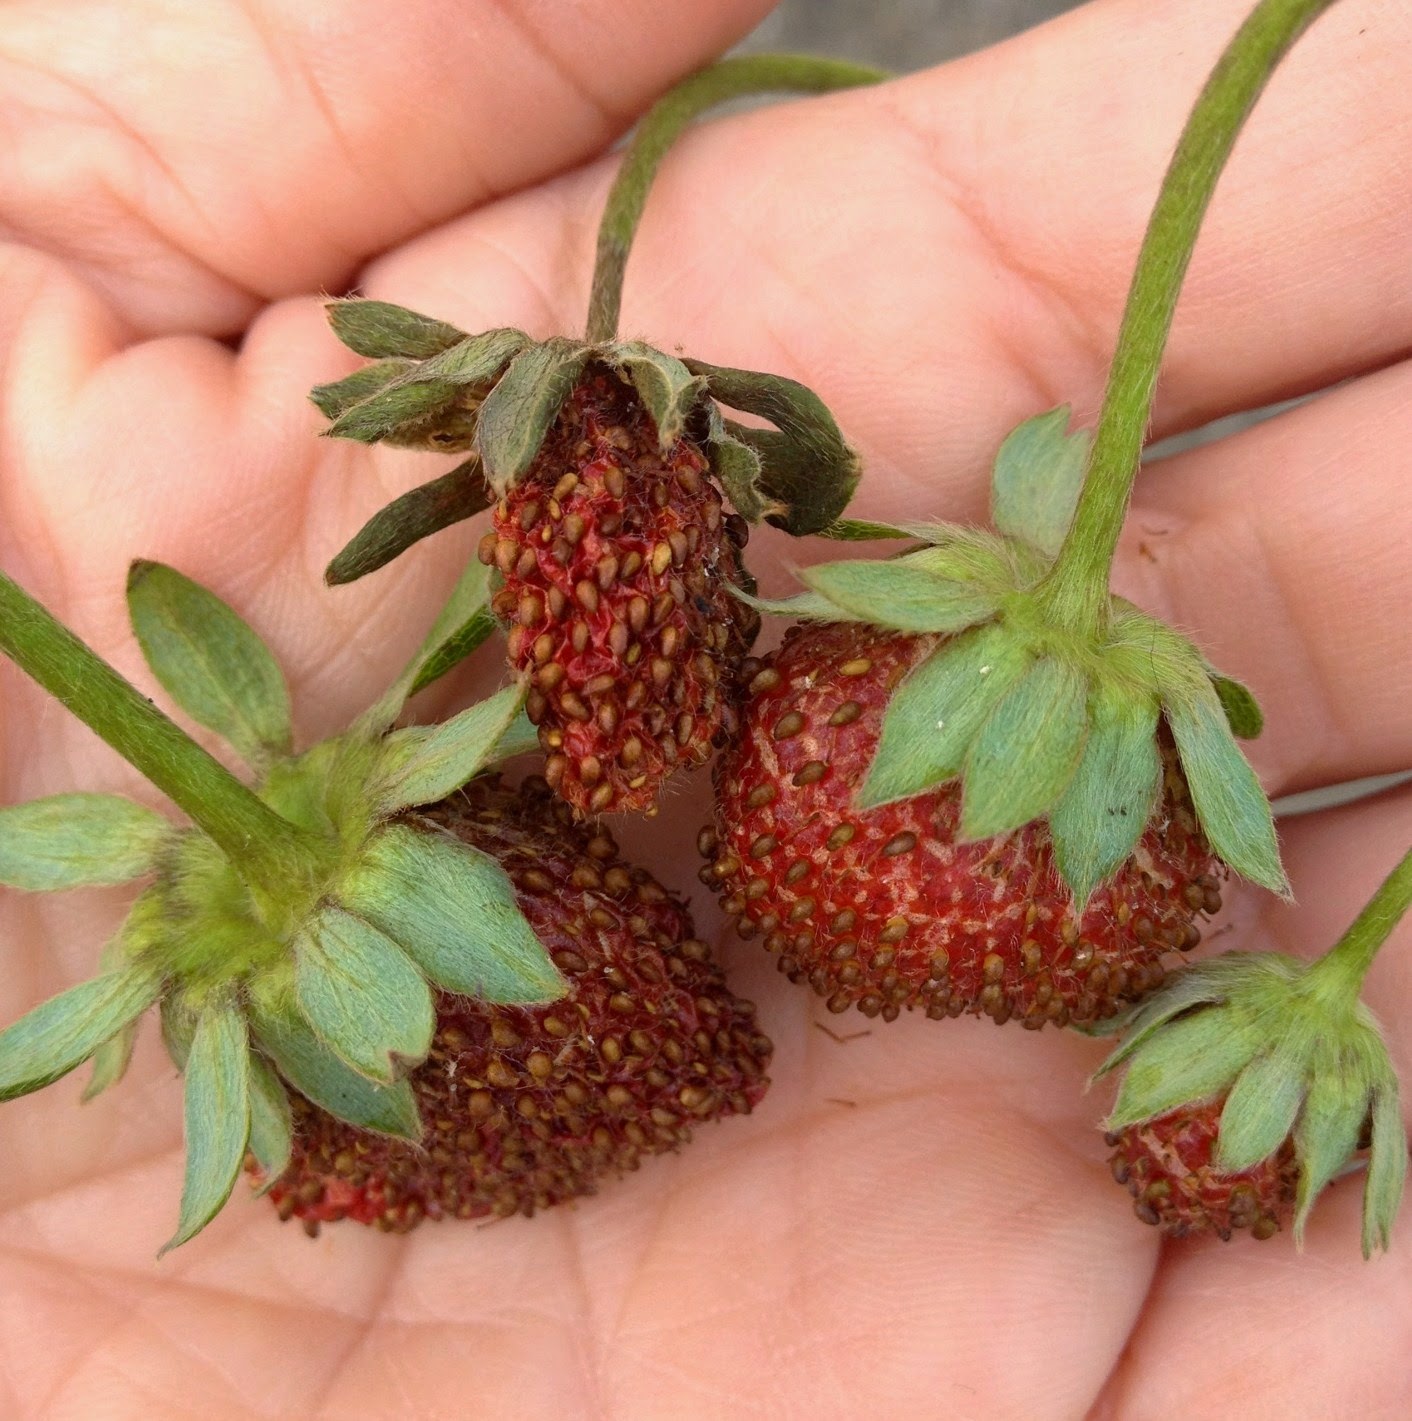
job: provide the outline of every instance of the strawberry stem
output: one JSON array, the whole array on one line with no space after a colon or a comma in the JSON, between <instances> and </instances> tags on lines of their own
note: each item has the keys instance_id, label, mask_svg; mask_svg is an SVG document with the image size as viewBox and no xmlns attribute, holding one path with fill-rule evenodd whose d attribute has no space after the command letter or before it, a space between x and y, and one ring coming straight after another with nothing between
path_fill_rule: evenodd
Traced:
<instances>
[{"instance_id":1,"label":"strawberry stem","mask_svg":"<svg viewBox=\"0 0 1412 1421\"><path fill-rule=\"evenodd\" d=\"M318 851L305 833L273 811L126 680L5 574L0 573L0 649L172 800L211 837L250 881L283 894L299 869L312 870L318 865Z\"/></svg>"},{"instance_id":2,"label":"strawberry stem","mask_svg":"<svg viewBox=\"0 0 1412 1421\"><path fill-rule=\"evenodd\" d=\"M1412 849L1409 849L1338 942L1311 967L1308 979L1325 984L1333 994L1346 999L1357 999L1364 978L1376 955L1396 925L1412 905Z\"/></svg>"},{"instance_id":3,"label":"strawberry stem","mask_svg":"<svg viewBox=\"0 0 1412 1421\"><path fill-rule=\"evenodd\" d=\"M1222 54L1192 110L1167 171L1143 241L1129 292L1088 468L1075 515L1057 561L1045 581L1042 594L1056 619L1078 633L1101 632L1108 610L1111 567L1149 424L1159 368L1184 275L1204 216L1218 180L1240 130L1274 69L1302 33L1335 0L1261 0Z\"/></svg>"},{"instance_id":4,"label":"strawberry stem","mask_svg":"<svg viewBox=\"0 0 1412 1421\"><path fill-rule=\"evenodd\" d=\"M812 56L769 54L729 58L692 75L660 98L636 128L607 201L599 232L587 327L587 340L595 344L616 339L626 261L650 188L663 157L685 128L706 110L730 100L765 92L821 93L878 82L888 77L885 71L845 61Z\"/></svg>"}]
</instances>

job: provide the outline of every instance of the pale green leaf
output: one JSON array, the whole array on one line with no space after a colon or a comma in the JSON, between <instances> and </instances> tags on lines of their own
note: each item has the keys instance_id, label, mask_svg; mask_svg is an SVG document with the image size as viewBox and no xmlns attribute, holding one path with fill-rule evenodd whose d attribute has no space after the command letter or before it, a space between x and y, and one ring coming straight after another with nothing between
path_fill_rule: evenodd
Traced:
<instances>
[{"instance_id":1,"label":"pale green leaf","mask_svg":"<svg viewBox=\"0 0 1412 1421\"><path fill-rule=\"evenodd\" d=\"M251 1119L249 1147L264 1177L259 1193L265 1192L276 1183L287 1167L292 1152L293 1128L291 1108L286 1090L271 1067L257 1054L250 1057L250 1103Z\"/></svg>"},{"instance_id":2,"label":"pale green leaf","mask_svg":"<svg viewBox=\"0 0 1412 1421\"><path fill-rule=\"evenodd\" d=\"M799 577L807 586L855 619L891 629L924 633L954 633L994 616L997 601L969 584L944 580L909 559L878 561L844 561L817 565L800 570Z\"/></svg>"},{"instance_id":3,"label":"pale green leaf","mask_svg":"<svg viewBox=\"0 0 1412 1421\"><path fill-rule=\"evenodd\" d=\"M522 708L497 741L488 759L488 763L497 764L517 756L536 752L539 748L538 730L529 720Z\"/></svg>"},{"instance_id":4,"label":"pale green leaf","mask_svg":"<svg viewBox=\"0 0 1412 1421\"><path fill-rule=\"evenodd\" d=\"M1408 1142L1402 1119L1396 1082L1394 1077L1374 1093L1371 1110L1372 1124L1372 1143L1364 1196L1362 1242L1364 1256L1369 1258L1375 1249L1387 1250L1390 1245L1391 1231L1401 1202L1408 1165Z\"/></svg>"},{"instance_id":5,"label":"pale green leaf","mask_svg":"<svg viewBox=\"0 0 1412 1421\"><path fill-rule=\"evenodd\" d=\"M431 980L458 994L504 1003L548 1002L561 996L567 987L517 904L510 879L493 859L445 834L392 825L371 841L339 892L340 900L404 947Z\"/></svg>"},{"instance_id":6,"label":"pale green leaf","mask_svg":"<svg viewBox=\"0 0 1412 1421\"><path fill-rule=\"evenodd\" d=\"M500 739L515 719L524 699L524 688L510 685L446 721L432 726L415 726L391 733L383 744L381 781L376 800L379 811L385 814L416 805L434 803L463 786L488 763Z\"/></svg>"},{"instance_id":7,"label":"pale green leaf","mask_svg":"<svg viewBox=\"0 0 1412 1421\"><path fill-rule=\"evenodd\" d=\"M995 462L992 480L992 521L1001 532L1022 538L1052 557L1057 555L1072 520L1087 464L1091 438L1087 431L1067 432L1071 411L1066 405L1030 419L1016 427L1002 443Z\"/></svg>"},{"instance_id":8,"label":"pale green leaf","mask_svg":"<svg viewBox=\"0 0 1412 1421\"><path fill-rule=\"evenodd\" d=\"M184 1072L184 1100L186 1167L178 1230L161 1250L162 1254L186 1242L207 1225L229 1197L244 1160L251 1124L248 1032L243 1012L232 1003L209 1006L200 1014Z\"/></svg>"},{"instance_id":9,"label":"pale green leaf","mask_svg":"<svg viewBox=\"0 0 1412 1421\"><path fill-rule=\"evenodd\" d=\"M1080 912L1095 888L1119 869L1135 849L1153 811L1161 781L1161 764L1156 739L1159 710L1155 699L1137 699L1100 684L1091 696L1088 738L1076 772L1049 818L1057 865Z\"/></svg>"},{"instance_id":10,"label":"pale green leaf","mask_svg":"<svg viewBox=\"0 0 1412 1421\"><path fill-rule=\"evenodd\" d=\"M971 741L995 705L1023 675L1031 660L1028 650L1003 625L990 625L966 632L942 644L907 676L894 694L887 709L878 748L857 800L864 809L916 794L958 775Z\"/></svg>"},{"instance_id":11,"label":"pale green leaf","mask_svg":"<svg viewBox=\"0 0 1412 1421\"><path fill-rule=\"evenodd\" d=\"M1080 670L1056 657L1040 658L994 707L969 746L963 768L963 793L960 832L964 839L984 839L1019 828L1047 812L1063 794L1079 763L1087 728L1087 680Z\"/></svg>"},{"instance_id":12,"label":"pale green leaf","mask_svg":"<svg viewBox=\"0 0 1412 1421\"><path fill-rule=\"evenodd\" d=\"M588 361L589 353L582 343L564 338L553 338L529 347L516 356L481 406L477 440L487 479L501 493L528 469Z\"/></svg>"},{"instance_id":13,"label":"pale green leaf","mask_svg":"<svg viewBox=\"0 0 1412 1421\"><path fill-rule=\"evenodd\" d=\"M415 1142L421 1140L422 1128L414 1095L405 1078L390 1086L380 1086L349 1068L313 1032L302 1019L287 1009L268 1007L258 1011L253 1024L257 1040L283 1076L302 1095L337 1118L355 1126Z\"/></svg>"},{"instance_id":14,"label":"pale green leaf","mask_svg":"<svg viewBox=\"0 0 1412 1421\"><path fill-rule=\"evenodd\" d=\"M1271 1156L1290 1135L1305 1095L1306 1081L1303 1059L1274 1049L1255 1057L1232 1085L1220 1118L1216 1160L1218 1168L1226 1172L1242 1172Z\"/></svg>"},{"instance_id":15,"label":"pale green leaf","mask_svg":"<svg viewBox=\"0 0 1412 1421\"><path fill-rule=\"evenodd\" d=\"M1212 848L1231 869L1251 881L1287 897L1291 891L1281 863L1270 804L1254 772L1234 740L1220 700L1208 681L1200 689L1164 704L1199 821Z\"/></svg>"},{"instance_id":16,"label":"pale green leaf","mask_svg":"<svg viewBox=\"0 0 1412 1421\"><path fill-rule=\"evenodd\" d=\"M157 1000L162 988L158 979L133 971L118 971L84 981L41 1004L0 1033L0 1100L11 1099L41 1089L74 1069Z\"/></svg>"},{"instance_id":17,"label":"pale green leaf","mask_svg":"<svg viewBox=\"0 0 1412 1421\"><path fill-rule=\"evenodd\" d=\"M732 587L732 594L761 613L793 619L814 620L829 622L860 621L818 593L806 592L787 598L776 599L762 598Z\"/></svg>"},{"instance_id":18,"label":"pale green leaf","mask_svg":"<svg viewBox=\"0 0 1412 1421\"><path fill-rule=\"evenodd\" d=\"M162 816L121 796L92 793L71 793L0 808L0 883L34 892L121 884L154 870L157 857L174 836L173 826Z\"/></svg>"},{"instance_id":19,"label":"pale green leaf","mask_svg":"<svg viewBox=\"0 0 1412 1421\"><path fill-rule=\"evenodd\" d=\"M128 604L132 624L150 669L175 702L193 719L221 736L249 762L258 765L277 755L287 753L291 743L290 703L283 675L267 647L243 620L216 596L168 566L148 561L133 562L128 576Z\"/></svg>"},{"instance_id":20,"label":"pale green leaf","mask_svg":"<svg viewBox=\"0 0 1412 1421\"><path fill-rule=\"evenodd\" d=\"M430 991L420 971L398 944L367 922L333 905L324 908L295 940L295 994L300 1010L319 1036L351 1067L381 1084L391 1083L406 1063L419 1063L428 1053L436 1019Z\"/></svg>"},{"instance_id":21,"label":"pale green leaf","mask_svg":"<svg viewBox=\"0 0 1412 1421\"><path fill-rule=\"evenodd\" d=\"M87 1103L120 1081L129 1067L138 1035L139 1023L134 1020L98 1047L91 1059L92 1073L81 1097L82 1102Z\"/></svg>"},{"instance_id":22,"label":"pale green leaf","mask_svg":"<svg viewBox=\"0 0 1412 1421\"><path fill-rule=\"evenodd\" d=\"M1232 733L1241 739L1255 739L1262 733L1264 721L1261 709L1252 691L1242 683L1234 679L1214 672L1211 677L1212 684L1224 711Z\"/></svg>"},{"instance_id":23,"label":"pale green leaf","mask_svg":"<svg viewBox=\"0 0 1412 1421\"><path fill-rule=\"evenodd\" d=\"M1296 1192L1296 1211L1293 1228L1296 1245L1302 1247L1308 1215L1318 1197L1354 1154L1368 1109L1368 1092L1362 1080L1349 1078L1338 1069L1315 1073L1293 1135L1299 1168Z\"/></svg>"},{"instance_id":24,"label":"pale green leaf","mask_svg":"<svg viewBox=\"0 0 1412 1421\"><path fill-rule=\"evenodd\" d=\"M639 395L657 427L659 446L664 453L678 442L682 436L688 419L705 392L706 382L703 377L693 375L680 360L640 341L630 341L610 347L605 354L607 359L627 376Z\"/></svg>"},{"instance_id":25,"label":"pale green leaf","mask_svg":"<svg viewBox=\"0 0 1412 1421\"><path fill-rule=\"evenodd\" d=\"M468 658L493 635L500 629L500 623L486 606L477 609L437 647L424 660L410 689L409 695L415 695L440 679Z\"/></svg>"}]
</instances>

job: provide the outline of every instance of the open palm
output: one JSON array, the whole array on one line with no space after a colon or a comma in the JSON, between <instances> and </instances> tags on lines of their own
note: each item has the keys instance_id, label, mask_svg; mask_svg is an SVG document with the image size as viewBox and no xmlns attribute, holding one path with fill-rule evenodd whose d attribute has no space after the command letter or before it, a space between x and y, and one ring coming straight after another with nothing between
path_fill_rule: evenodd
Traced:
<instances>
[{"instance_id":1,"label":"open palm","mask_svg":"<svg viewBox=\"0 0 1412 1421\"><path fill-rule=\"evenodd\" d=\"M180 1087L150 1031L123 1086L79 1111L76 1078L0 1111L0 1413L23 1418L166 1417L1063 1417L1404 1415L1412 1382L1412 1228L1374 1265L1358 1259L1356 1182L1337 1186L1316 1212L1302 1260L1289 1242L1161 1245L1108 1179L1095 1126L1105 1101L1080 1091L1102 1048L1076 1037L961 1022L835 1020L752 948L726 944L727 965L778 1044L773 1092L754 1118L705 1129L688 1151L531 1222L428 1226L402 1240L343 1224L312 1240L241 1197L196 1242L156 1263L180 1191ZM766 0L593 0L578 7L440 0L22 0L0 13L0 563L145 686L120 594L130 557L173 562L239 607L288 667L306 739L335 731L386 683L471 551L477 530L450 531L363 584L325 592L319 569L373 508L437 471L431 457L321 443L305 390L352 367L324 326L317 293L351 285L473 328L516 323L539 335L579 329L608 161L577 170L663 88L758 20ZM858 516L982 517L988 459L1012 423L1066 399L1091 424L1139 232L1183 113L1246 0L1104 0L1000 49L883 88L759 112L693 134L663 172L629 271L623 330L716 362L775 370L818 388L866 460ZM1412 433L1412 185L1412 29L1380 0L1346 0L1280 72L1233 161L1193 267L1158 404L1158 436L1341 382L1340 388L1267 424L1153 467L1140 482L1119 571L1122 591L1180 624L1262 696L1270 726L1254 757L1273 793L1412 765L1405 456ZM1407 792L1284 825L1298 911L1232 890L1224 945L1311 951L1330 942L1412 837ZM124 896L97 892L44 900L0 893L0 1021L88 973ZM74 788L135 790L131 773L9 666L0 668L0 803ZM620 837L670 884L691 885L704 782ZM1412 1065L1412 935L1401 933L1369 978L1399 1062ZM764 536L751 545L757 570L813 553ZM484 666L441 693L467 699L494 673Z\"/></svg>"}]
</instances>

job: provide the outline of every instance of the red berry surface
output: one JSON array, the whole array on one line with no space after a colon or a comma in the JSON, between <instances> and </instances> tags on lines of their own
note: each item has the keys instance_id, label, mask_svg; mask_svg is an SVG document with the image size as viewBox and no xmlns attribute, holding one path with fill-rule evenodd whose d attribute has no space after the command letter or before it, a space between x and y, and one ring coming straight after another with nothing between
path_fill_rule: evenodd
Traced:
<instances>
[{"instance_id":1,"label":"red berry surface","mask_svg":"<svg viewBox=\"0 0 1412 1421\"><path fill-rule=\"evenodd\" d=\"M988 841L957 842L961 795L956 783L862 812L852 802L875 753L887 701L902 677L937 644L937 638L886 632L854 622L794 627L772 658L743 668L751 676L735 741L716 763L716 823L701 836L702 880L720 893L724 909L744 937L760 936L791 980L808 982L836 1013L855 1006L866 1015L894 1019L903 1009L920 1008L933 1018L983 1012L999 1023L1018 1018L1027 1027L1099 1020L1158 985L1164 953L1192 948L1201 939L1196 920L1219 909L1222 868L1199 831L1176 760L1169 753L1160 806L1129 861L1095 892L1079 918L1056 869L1048 829L1042 821Z\"/></svg>"},{"instance_id":2,"label":"red berry surface","mask_svg":"<svg viewBox=\"0 0 1412 1421\"><path fill-rule=\"evenodd\" d=\"M1174 1237L1210 1232L1227 1241L1235 1230L1249 1229L1255 1238L1268 1238L1288 1222L1294 1209L1298 1172L1292 1141L1287 1139L1275 1154L1246 1171L1222 1173L1213 1164L1224 1096L1177 1110L1107 1136L1107 1143L1115 1148L1110 1163L1114 1178L1132 1193L1137 1217Z\"/></svg>"},{"instance_id":3,"label":"red berry surface","mask_svg":"<svg viewBox=\"0 0 1412 1421\"><path fill-rule=\"evenodd\" d=\"M735 671L754 633L757 618L728 589L742 580L743 520L726 514L700 448L684 437L663 455L654 422L631 386L600 365L574 388L532 466L499 503L479 552L505 579L493 605L509 626L509 663L532 678L526 711L539 729L549 783L582 814L655 809L663 783L678 765L699 766L731 724Z\"/></svg>"},{"instance_id":4,"label":"red berry surface","mask_svg":"<svg viewBox=\"0 0 1412 1421\"><path fill-rule=\"evenodd\" d=\"M281 1218L302 1218L312 1233L323 1222L346 1218L403 1233L425 1218L525 1215L595 1190L599 1179L636 1168L643 1157L680 1148L699 1122L749 1112L765 1093L771 1045L755 1024L753 1005L732 995L683 905L644 871L622 862L609 835L580 825L540 779L515 790L485 779L425 814L502 863L514 883L519 904L571 986L567 996L544 1007L497 1006L442 993L431 1054L411 1078L427 1133L419 1146L353 1128L294 1094L296 1147L289 1167L269 1192Z\"/></svg>"}]
</instances>

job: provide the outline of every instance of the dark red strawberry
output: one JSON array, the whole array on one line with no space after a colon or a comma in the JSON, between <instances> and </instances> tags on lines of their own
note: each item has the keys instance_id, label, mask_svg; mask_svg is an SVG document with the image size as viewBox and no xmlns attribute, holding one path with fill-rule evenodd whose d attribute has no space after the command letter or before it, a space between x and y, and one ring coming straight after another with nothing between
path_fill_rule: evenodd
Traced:
<instances>
[{"instance_id":1,"label":"dark red strawberry","mask_svg":"<svg viewBox=\"0 0 1412 1421\"><path fill-rule=\"evenodd\" d=\"M601 1178L636 1168L642 1158L681 1147L699 1122L751 1111L765 1093L771 1045L755 1024L753 1005L732 995L683 906L644 871L623 863L610 836L577 824L541 779L514 790L485 778L425 815L501 862L514 883L519 905L572 987L568 995L544 1007L497 1006L442 992L432 1053L410 1078L427 1132L420 1145L359 1130L295 1095L295 1143L290 1165L269 1193L282 1218L301 1217L312 1232L322 1222L348 1218L400 1233L426 1218L523 1215L595 1190Z\"/></svg>"},{"instance_id":2,"label":"dark red strawberry","mask_svg":"<svg viewBox=\"0 0 1412 1421\"><path fill-rule=\"evenodd\" d=\"M1115 1179L1133 1194L1136 1217L1174 1237L1210 1232L1227 1241L1235 1230L1248 1229L1257 1240L1270 1237L1289 1222L1294 1212L1299 1171L1293 1144L1289 1139L1271 1156L1240 1172L1220 1172L1214 1162L1224 1095L1211 1100L1186 1106L1104 1137L1114 1151L1109 1162Z\"/></svg>"},{"instance_id":3,"label":"dark red strawberry","mask_svg":"<svg viewBox=\"0 0 1412 1421\"><path fill-rule=\"evenodd\" d=\"M1200 832L1171 752L1159 805L1127 864L1096 889L1079 919L1057 870L1045 821L981 842L957 843L961 791L955 781L896 802L860 811L853 801L873 759L888 698L906 673L939 643L937 637L886 632L856 623L820 623L791 629L779 651L753 670L736 740L718 762L716 824L699 841L708 863L701 874L745 937L761 936L791 980L808 982L836 1013L855 1006L866 1015L894 1019L902 1009L921 1008L934 1018L977 1012L1030 1027L1100 1020L1161 982L1163 954L1191 949L1200 939L1198 919L1219 909L1221 867Z\"/></svg>"},{"instance_id":4,"label":"dark red strawberry","mask_svg":"<svg viewBox=\"0 0 1412 1421\"><path fill-rule=\"evenodd\" d=\"M547 755L546 778L581 814L655 809L664 780L678 765L699 766L731 724L736 671L759 620L731 591L745 580L740 558L747 527L739 517L727 517L701 448L684 436L663 452L655 423L631 384L603 365L593 365L571 392L530 468L499 501L479 556L504 576L493 607L511 627L507 648L511 666L532 676L527 708Z\"/></svg>"}]
</instances>

